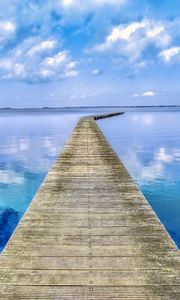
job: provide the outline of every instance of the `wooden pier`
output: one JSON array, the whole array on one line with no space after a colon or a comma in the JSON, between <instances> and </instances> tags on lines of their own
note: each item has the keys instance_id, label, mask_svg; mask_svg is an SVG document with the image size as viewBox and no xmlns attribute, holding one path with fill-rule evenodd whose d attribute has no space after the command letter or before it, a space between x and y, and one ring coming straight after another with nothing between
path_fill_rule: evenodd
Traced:
<instances>
[{"instance_id":1,"label":"wooden pier","mask_svg":"<svg viewBox=\"0 0 180 300\"><path fill-rule=\"evenodd\" d=\"M172 240L152 209L103 135L93 117L81 118L68 141L64 149L47 176L2 254L0 261L0 299L25 300L39 299L68 300L99 300L116 299L157 300L161 299L180 300L180 254Z\"/></svg>"}]
</instances>

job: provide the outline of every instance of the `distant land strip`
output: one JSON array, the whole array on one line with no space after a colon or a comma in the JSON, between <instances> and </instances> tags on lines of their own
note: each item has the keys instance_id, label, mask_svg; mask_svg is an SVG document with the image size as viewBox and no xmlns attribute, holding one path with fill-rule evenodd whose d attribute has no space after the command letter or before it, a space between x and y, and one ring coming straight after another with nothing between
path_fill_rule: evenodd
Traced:
<instances>
[{"instance_id":1,"label":"distant land strip","mask_svg":"<svg viewBox=\"0 0 180 300\"><path fill-rule=\"evenodd\" d=\"M170 108L180 109L180 105L178 105L174 104L174 105L135 105L123 105L105 106L71 106L53 107L26 107L2 107L1 106L0 111L2 110L23 111L30 111L49 110L65 110L82 109L87 109L85 110L92 109L124 109L122 108L131 109L149 109L153 108L154 109L163 108L172 109Z\"/></svg>"}]
</instances>

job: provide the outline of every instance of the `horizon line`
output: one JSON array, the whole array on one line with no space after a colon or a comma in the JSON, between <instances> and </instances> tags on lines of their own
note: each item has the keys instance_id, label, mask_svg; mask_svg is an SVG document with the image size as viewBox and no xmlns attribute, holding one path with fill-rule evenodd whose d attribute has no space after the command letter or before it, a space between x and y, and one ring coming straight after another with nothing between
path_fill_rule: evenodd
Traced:
<instances>
[{"instance_id":1,"label":"horizon line","mask_svg":"<svg viewBox=\"0 0 180 300\"><path fill-rule=\"evenodd\" d=\"M103 105L95 106L65 106L53 107L49 106L41 107L0 107L0 110L16 110L20 109L21 110L36 109L40 110L40 109L44 110L49 109L64 109L81 108L86 108L84 109L93 108L146 108L151 107L149 108L155 107L153 108L164 107L180 107L180 104L165 105L161 105L162 104L158 105L113 105L101 106Z\"/></svg>"}]
</instances>

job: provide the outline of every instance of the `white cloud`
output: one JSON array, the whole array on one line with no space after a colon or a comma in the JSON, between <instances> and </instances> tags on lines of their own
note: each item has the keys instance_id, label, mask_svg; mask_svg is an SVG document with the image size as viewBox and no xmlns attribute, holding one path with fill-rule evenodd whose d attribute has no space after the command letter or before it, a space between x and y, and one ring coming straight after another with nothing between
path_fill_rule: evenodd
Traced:
<instances>
[{"instance_id":1,"label":"white cloud","mask_svg":"<svg viewBox=\"0 0 180 300\"><path fill-rule=\"evenodd\" d=\"M174 59L180 61L180 47L172 47L167 49L166 49L160 52L159 54L160 58L161 58L165 61L164 62L168 63L172 61Z\"/></svg>"},{"instance_id":2,"label":"white cloud","mask_svg":"<svg viewBox=\"0 0 180 300\"><path fill-rule=\"evenodd\" d=\"M76 61L72 61L70 60L70 56L68 51L62 51L58 53L51 57L47 57L44 62L44 65L49 68L49 72L54 72L59 78L74 77L78 76L79 72L74 68L77 66L78 62ZM51 75L54 77L54 76L52 73Z\"/></svg>"},{"instance_id":3,"label":"white cloud","mask_svg":"<svg viewBox=\"0 0 180 300\"><path fill-rule=\"evenodd\" d=\"M98 17L98 23L104 24L104 18L111 20L112 16L118 12L113 9L121 10L123 4L124 4L132 0L53 0L39 1L31 0L27 1L11 0L0 0L0 20L5 17L9 20L12 20L17 22L19 28L23 27L28 28L33 27L33 32L41 30L42 35L51 31L55 28L58 28L58 25L71 24L82 24L86 18L89 13L93 13L93 19ZM101 11L105 11L106 7L106 15L101 19ZM58 17L53 18L53 14Z\"/></svg>"},{"instance_id":4,"label":"white cloud","mask_svg":"<svg viewBox=\"0 0 180 300\"><path fill-rule=\"evenodd\" d=\"M5 42L13 37L16 31L16 27L15 24L9 21L0 21L0 41L1 43Z\"/></svg>"},{"instance_id":5,"label":"white cloud","mask_svg":"<svg viewBox=\"0 0 180 300\"><path fill-rule=\"evenodd\" d=\"M145 91L147 92L140 93L136 93L132 96L135 97L152 97L156 95L157 94L153 91Z\"/></svg>"},{"instance_id":6,"label":"white cloud","mask_svg":"<svg viewBox=\"0 0 180 300\"><path fill-rule=\"evenodd\" d=\"M35 75L38 76L39 79L46 79L44 80L53 79L51 78L55 77L56 73L53 71L46 69L42 69L39 71L40 72Z\"/></svg>"},{"instance_id":7,"label":"white cloud","mask_svg":"<svg viewBox=\"0 0 180 300\"><path fill-rule=\"evenodd\" d=\"M76 8L74 9L83 10L90 10L93 8L101 7L105 5L107 5L118 6L127 2L127 0L61 0L60 2L63 7L67 9Z\"/></svg>"},{"instance_id":8,"label":"white cloud","mask_svg":"<svg viewBox=\"0 0 180 300\"><path fill-rule=\"evenodd\" d=\"M62 73L61 78L72 77L77 77L79 75L79 71L75 70L65 70L63 74Z\"/></svg>"},{"instance_id":9,"label":"white cloud","mask_svg":"<svg viewBox=\"0 0 180 300\"><path fill-rule=\"evenodd\" d=\"M25 66L21 63L20 63L12 58L13 57L8 57L10 58L1 59L0 62L0 79L6 79L6 80L14 78L24 78L24 77L26 73Z\"/></svg>"},{"instance_id":10,"label":"white cloud","mask_svg":"<svg viewBox=\"0 0 180 300\"><path fill-rule=\"evenodd\" d=\"M57 67L58 67L66 62L68 57L68 52L66 51L62 51L51 57L47 57L44 62L44 64L50 67L56 68Z\"/></svg>"},{"instance_id":11,"label":"white cloud","mask_svg":"<svg viewBox=\"0 0 180 300\"><path fill-rule=\"evenodd\" d=\"M18 77L23 77L25 73L25 66L24 65L20 63L16 63L14 66L14 74Z\"/></svg>"},{"instance_id":12,"label":"white cloud","mask_svg":"<svg viewBox=\"0 0 180 300\"><path fill-rule=\"evenodd\" d=\"M47 52L45 51L51 50L55 48L57 44L57 41L55 40L46 40L44 41L43 41L37 45L36 45L29 49L29 52L28 50L27 55L32 56L38 53Z\"/></svg>"},{"instance_id":13,"label":"white cloud","mask_svg":"<svg viewBox=\"0 0 180 300\"><path fill-rule=\"evenodd\" d=\"M10 34L15 32L15 26L12 22L6 21L1 21L0 24L0 31L3 32L4 32L9 34L10 32Z\"/></svg>"},{"instance_id":14,"label":"white cloud","mask_svg":"<svg viewBox=\"0 0 180 300\"><path fill-rule=\"evenodd\" d=\"M163 33L165 29L163 25L159 25L161 26L155 26L149 30L147 30L147 35L150 39L151 38L158 36L162 31Z\"/></svg>"},{"instance_id":15,"label":"white cloud","mask_svg":"<svg viewBox=\"0 0 180 300\"><path fill-rule=\"evenodd\" d=\"M163 22L149 20L147 19L138 22L134 22L127 24L122 24L118 26L113 27L109 35L105 38L105 42L94 47L93 46L93 50L102 53L110 53L120 57L124 60L132 63L136 63L140 60L143 53L147 48L148 46L152 45L159 49L163 49L169 45L171 41L171 37L166 28L166 24L163 24Z\"/></svg>"},{"instance_id":16,"label":"white cloud","mask_svg":"<svg viewBox=\"0 0 180 300\"><path fill-rule=\"evenodd\" d=\"M102 70L98 69L94 69L92 72L92 73L94 76L98 76L102 74L104 72Z\"/></svg>"},{"instance_id":17,"label":"white cloud","mask_svg":"<svg viewBox=\"0 0 180 300\"><path fill-rule=\"evenodd\" d=\"M138 29L143 28L147 25L143 22L136 22L134 23L129 24L131 25L124 26L114 27L110 35L107 37L106 46L107 48L108 44L109 44L113 43L119 40L124 40L128 41L134 32L135 33Z\"/></svg>"},{"instance_id":18,"label":"white cloud","mask_svg":"<svg viewBox=\"0 0 180 300\"><path fill-rule=\"evenodd\" d=\"M172 47L172 41L177 33L178 23L175 21L161 21L146 19L139 21L133 21L115 26L112 25L112 20L117 23L117 17L123 16L123 4L127 3L132 0L72 0L22 1L0 0L0 13L1 21L4 13L5 20L0 22L0 42L2 45L16 36L18 37L4 49L7 50L0 59L0 78L7 79L14 79L31 81L49 80L57 78L74 77L79 74L77 63L71 56L67 49L63 49L62 44L65 39L68 47L75 51L76 55L80 56L85 43L89 44L93 41L98 41L94 47L88 45L86 46L101 54L104 53L113 56L113 62L119 65L128 64L135 72L144 68L151 63L151 57L155 55L156 51L161 53L160 56L164 61L171 61L180 56L176 52L178 47ZM78 41L82 32L83 33L84 43L77 43L76 49L71 43L77 36ZM64 31L69 25L77 27L74 31ZM103 71L96 69L92 71L92 75L100 75ZM99 40L104 34L106 32L104 39ZM134 17L130 14L129 18ZM24 34L26 37L23 41ZM147 49L151 47L151 51Z\"/></svg>"},{"instance_id":19,"label":"white cloud","mask_svg":"<svg viewBox=\"0 0 180 300\"><path fill-rule=\"evenodd\" d=\"M146 91L148 92L144 92L142 95L142 96L147 97L152 97L156 95L156 93L152 91Z\"/></svg>"},{"instance_id":20,"label":"white cloud","mask_svg":"<svg viewBox=\"0 0 180 300\"><path fill-rule=\"evenodd\" d=\"M137 61L139 62L135 63L133 67L134 67L134 71L137 72L145 68L149 63L148 61L142 61L144 60L140 61Z\"/></svg>"},{"instance_id":21,"label":"white cloud","mask_svg":"<svg viewBox=\"0 0 180 300\"><path fill-rule=\"evenodd\" d=\"M3 58L5 59L0 59L0 69L2 69L6 71L10 71L12 69L13 65L11 59L7 58Z\"/></svg>"},{"instance_id":22,"label":"white cloud","mask_svg":"<svg viewBox=\"0 0 180 300\"><path fill-rule=\"evenodd\" d=\"M71 61L71 62L67 64L66 68L69 70L71 70L75 68L78 64L78 62L76 61Z\"/></svg>"},{"instance_id":23,"label":"white cloud","mask_svg":"<svg viewBox=\"0 0 180 300\"><path fill-rule=\"evenodd\" d=\"M15 48L10 51L7 56L0 60L0 78L8 80L9 79L15 79L28 81L33 82L52 80L56 80L68 77L74 77L78 75L78 71L76 68L78 62L71 59L71 56L68 50L59 51L60 47L55 39L43 40L38 39L40 38L29 38Z\"/></svg>"},{"instance_id":24,"label":"white cloud","mask_svg":"<svg viewBox=\"0 0 180 300\"><path fill-rule=\"evenodd\" d=\"M78 28L76 32L85 32L89 28L93 29L94 32L99 30L101 26L103 26L106 24L111 24L112 17L117 14L117 11L121 12L123 5L132 0L57 0L51 1L49 0L49 4L52 10L56 12L56 14L61 16L61 19L59 23L63 26L66 26L70 24L82 25L82 27ZM83 23L88 21L88 27ZM50 4L52 2L55 4Z\"/></svg>"}]
</instances>

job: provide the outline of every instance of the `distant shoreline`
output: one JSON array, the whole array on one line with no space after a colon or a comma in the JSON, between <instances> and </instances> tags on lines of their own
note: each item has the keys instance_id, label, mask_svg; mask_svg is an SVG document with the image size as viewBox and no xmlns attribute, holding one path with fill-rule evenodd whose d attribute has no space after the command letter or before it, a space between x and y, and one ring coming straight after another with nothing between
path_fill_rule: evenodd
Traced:
<instances>
[{"instance_id":1,"label":"distant shoreline","mask_svg":"<svg viewBox=\"0 0 180 300\"><path fill-rule=\"evenodd\" d=\"M140 105L132 106L134 105L124 105L120 106L77 106L51 107L26 107L19 107L15 108L11 107L2 107L1 106L0 111L2 110L11 111L9 110L15 111L24 110L28 111L29 110L61 110L86 109L86 110L91 109L119 109L126 108L133 109L140 108L144 109L153 108L180 108L180 105L150 105L146 106Z\"/></svg>"},{"instance_id":2,"label":"distant shoreline","mask_svg":"<svg viewBox=\"0 0 180 300\"><path fill-rule=\"evenodd\" d=\"M5 115L9 116L15 114L13 115L24 114L74 114L82 114L86 115L88 114L90 115L95 113L99 114L110 113L116 113L120 112L129 113L133 112L136 113L145 112L150 113L150 112L154 113L159 112L180 112L180 105L159 105L153 106L155 105L143 106L142 105L136 106L131 106L125 105L127 106L90 106L84 107L86 106L68 107L51 107L29 108L14 108L8 107L0 108L0 114L1 116Z\"/></svg>"}]
</instances>

